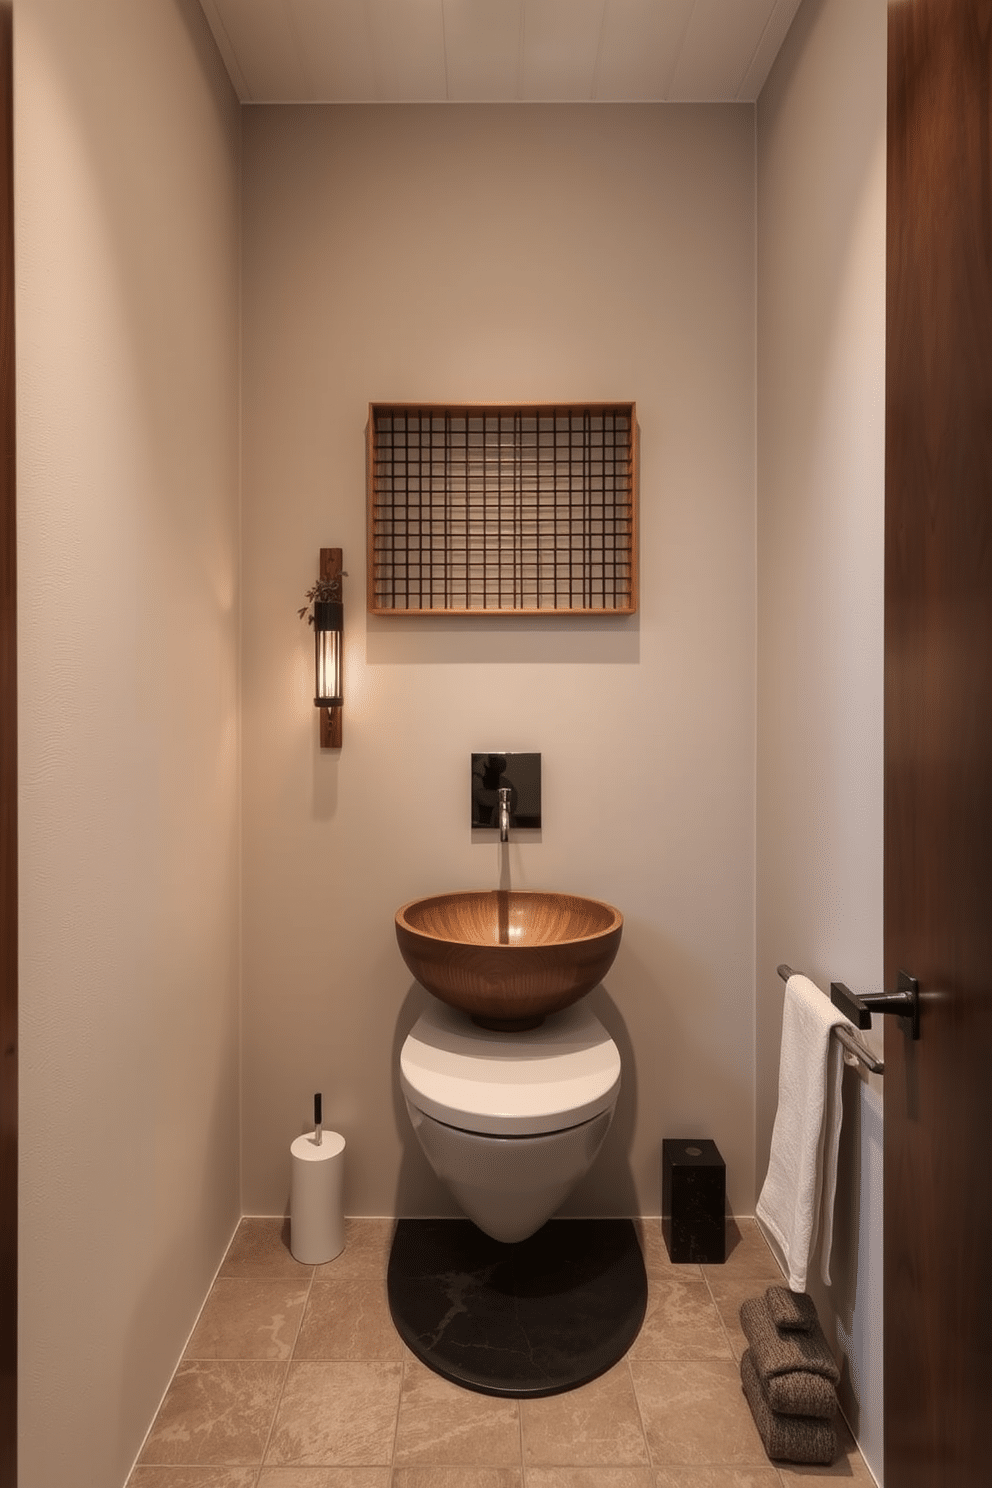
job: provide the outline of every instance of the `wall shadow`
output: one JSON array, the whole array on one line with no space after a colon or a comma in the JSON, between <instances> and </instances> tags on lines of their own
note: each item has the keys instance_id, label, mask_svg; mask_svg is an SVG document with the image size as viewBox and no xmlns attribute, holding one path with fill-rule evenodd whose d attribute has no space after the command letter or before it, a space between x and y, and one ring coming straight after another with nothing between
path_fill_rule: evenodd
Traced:
<instances>
[{"instance_id":1,"label":"wall shadow","mask_svg":"<svg viewBox=\"0 0 992 1488\"><path fill-rule=\"evenodd\" d=\"M460 1211L445 1187L436 1176L421 1149L411 1123L400 1084L399 1069L400 1053L407 1036L418 1018L434 999L415 980L410 986L397 1015L391 1051L391 1090L396 1130L401 1146L401 1157L396 1183L393 1207L394 1218L459 1216Z\"/></svg>"},{"instance_id":2,"label":"wall shadow","mask_svg":"<svg viewBox=\"0 0 992 1488\"><path fill-rule=\"evenodd\" d=\"M590 615L502 618L473 617L462 620L449 615L428 617L392 617L366 616L366 660L369 665L424 665L424 637L429 637L430 664L586 665L596 663L635 665L640 662L640 624L638 615L627 616Z\"/></svg>"},{"instance_id":3,"label":"wall shadow","mask_svg":"<svg viewBox=\"0 0 992 1488\"><path fill-rule=\"evenodd\" d=\"M621 1086L611 1126L601 1149L589 1171L572 1192L560 1212L565 1215L588 1217L639 1217L640 1209L630 1158L634 1140L638 1104L637 1069L632 1042L623 1016L604 985L600 984L589 995L590 1007L617 1045L621 1062ZM603 1180L604 1173L609 1173L608 1192Z\"/></svg>"}]
</instances>

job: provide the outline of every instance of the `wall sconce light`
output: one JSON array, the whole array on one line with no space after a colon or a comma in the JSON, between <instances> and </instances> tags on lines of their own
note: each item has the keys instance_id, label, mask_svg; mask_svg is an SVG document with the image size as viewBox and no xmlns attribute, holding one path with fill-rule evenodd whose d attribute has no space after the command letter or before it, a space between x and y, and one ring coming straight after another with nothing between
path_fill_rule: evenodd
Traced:
<instances>
[{"instance_id":1,"label":"wall sconce light","mask_svg":"<svg viewBox=\"0 0 992 1488\"><path fill-rule=\"evenodd\" d=\"M315 653L315 690L314 705L320 709L320 748L341 748L343 699L342 682L343 637L342 570L342 550L338 548L321 548L320 553L320 578L306 596L313 606L309 619L314 629ZM301 617L308 613L305 605L299 612Z\"/></svg>"}]
</instances>

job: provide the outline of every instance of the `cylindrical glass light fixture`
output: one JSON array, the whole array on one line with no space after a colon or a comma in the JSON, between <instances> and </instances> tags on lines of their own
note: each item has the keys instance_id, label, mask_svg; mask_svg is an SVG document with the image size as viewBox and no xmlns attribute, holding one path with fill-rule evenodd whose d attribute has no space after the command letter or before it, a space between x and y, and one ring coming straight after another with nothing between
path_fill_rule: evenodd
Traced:
<instances>
[{"instance_id":1,"label":"cylindrical glass light fixture","mask_svg":"<svg viewBox=\"0 0 992 1488\"><path fill-rule=\"evenodd\" d=\"M340 601L314 601L313 616L315 639L316 687L315 706L324 708L342 706L342 692L343 606Z\"/></svg>"}]
</instances>

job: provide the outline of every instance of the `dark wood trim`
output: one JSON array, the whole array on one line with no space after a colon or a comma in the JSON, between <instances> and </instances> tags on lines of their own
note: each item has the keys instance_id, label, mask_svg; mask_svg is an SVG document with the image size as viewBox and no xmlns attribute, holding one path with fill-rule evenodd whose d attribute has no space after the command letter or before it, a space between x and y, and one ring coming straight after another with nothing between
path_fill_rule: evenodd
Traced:
<instances>
[{"instance_id":1,"label":"dark wood trim","mask_svg":"<svg viewBox=\"0 0 992 1488\"><path fill-rule=\"evenodd\" d=\"M18 1074L17 1055L18 991L16 615L14 289L12 7L10 0L0 0L0 1488L15 1488L17 1421L17 1216Z\"/></svg>"}]
</instances>

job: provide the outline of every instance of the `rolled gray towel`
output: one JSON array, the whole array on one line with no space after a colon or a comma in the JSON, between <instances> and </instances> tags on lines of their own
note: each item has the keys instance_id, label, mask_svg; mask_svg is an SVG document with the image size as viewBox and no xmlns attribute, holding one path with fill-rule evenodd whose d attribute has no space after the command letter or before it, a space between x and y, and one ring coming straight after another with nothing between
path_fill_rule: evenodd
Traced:
<instances>
[{"instance_id":1,"label":"rolled gray towel","mask_svg":"<svg viewBox=\"0 0 992 1488\"><path fill-rule=\"evenodd\" d=\"M836 1408L836 1385L839 1379L839 1371L818 1322L807 1332L780 1332L772 1321L766 1300L763 1296L745 1301L740 1308L740 1320L750 1348L753 1366L772 1409L780 1413L831 1418Z\"/></svg>"},{"instance_id":2,"label":"rolled gray towel","mask_svg":"<svg viewBox=\"0 0 992 1488\"><path fill-rule=\"evenodd\" d=\"M781 1286L772 1286L767 1289L765 1295L772 1321L779 1330L785 1332L808 1332L818 1325L818 1317L813 1299L806 1293L797 1293Z\"/></svg>"},{"instance_id":3,"label":"rolled gray towel","mask_svg":"<svg viewBox=\"0 0 992 1488\"><path fill-rule=\"evenodd\" d=\"M741 1362L742 1387L767 1455L772 1461L787 1461L805 1464L830 1466L835 1459L837 1447L836 1433L832 1421L813 1417L781 1414L772 1409L763 1391L749 1348L744 1352Z\"/></svg>"}]
</instances>

